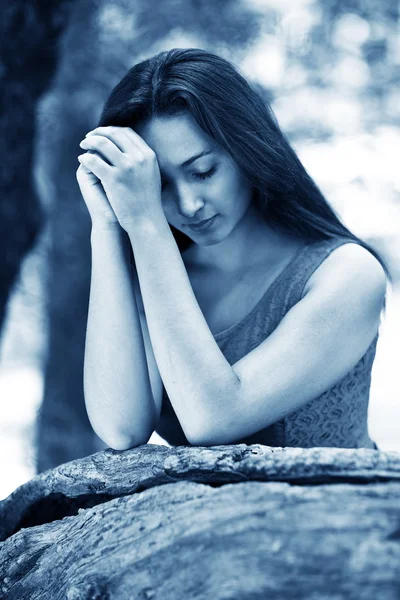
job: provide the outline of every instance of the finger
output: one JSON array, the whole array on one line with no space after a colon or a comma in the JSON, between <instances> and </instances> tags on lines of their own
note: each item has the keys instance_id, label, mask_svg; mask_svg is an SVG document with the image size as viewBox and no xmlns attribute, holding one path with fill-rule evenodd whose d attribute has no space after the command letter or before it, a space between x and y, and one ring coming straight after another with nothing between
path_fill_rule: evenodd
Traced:
<instances>
[{"instance_id":1,"label":"finger","mask_svg":"<svg viewBox=\"0 0 400 600\"><path fill-rule=\"evenodd\" d=\"M85 166L81 163L78 168L77 171L78 174L85 173L90 173L91 171Z\"/></svg>"},{"instance_id":2,"label":"finger","mask_svg":"<svg viewBox=\"0 0 400 600\"><path fill-rule=\"evenodd\" d=\"M101 135L105 135L111 139L114 139L125 145L125 138L128 140L128 149L123 151L129 154L132 150L132 143L146 155L150 152L154 152L147 144L131 127L126 127L106 126L108 127L99 127L90 132L87 136L100 133ZM122 135L126 136L122 137Z\"/></svg>"},{"instance_id":3,"label":"finger","mask_svg":"<svg viewBox=\"0 0 400 600\"><path fill-rule=\"evenodd\" d=\"M155 152L153 150L137 132L130 128L127 128L127 134L130 139L140 148L145 156L153 155L156 156Z\"/></svg>"},{"instance_id":4,"label":"finger","mask_svg":"<svg viewBox=\"0 0 400 600\"><path fill-rule=\"evenodd\" d=\"M125 127L108 126L106 127L99 127L85 135L85 140L94 136L102 136L108 139L114 143L120 150L122 152L129 154L138 147L132 148L132 138L128 134L128 130L131 128Z\"/></svg>"},{"instance_id":5,"label":"finger","mask_svg":"<svg viewBox=\"0 0 400 600\"><path fill-rule=\"evenodd\" d=\"M76 175L77 179L80 184L81 180L84 185L88 182L92 185L95 183L100 182L99 178L95 175L92 171L82 164L80 164L77 170Z\"/></svg>"},{"instance_id":6,"label":"finger","mask_svg":"<svg viewBox=\"0 0 400 600\"><path fill-rule=\"evenodd\" d=\"M124 152L110 139L102 135L91 135L86 138L79 144L83 149L97 152L109 165L118 166L122 161Z\"/></svg>"},{"instance_id":7,"label":"finger","mask_svg":"<svg viewBox=\"0 0 400 600\"><path fill-rule=\"evenodd\" d=\"M95 153L88 152L77 157L81 164L88 169L97 177L101 180L106 178L110 176L114 170L114 166L107 165L101 157Z\"/></svg>"}]
</instances>

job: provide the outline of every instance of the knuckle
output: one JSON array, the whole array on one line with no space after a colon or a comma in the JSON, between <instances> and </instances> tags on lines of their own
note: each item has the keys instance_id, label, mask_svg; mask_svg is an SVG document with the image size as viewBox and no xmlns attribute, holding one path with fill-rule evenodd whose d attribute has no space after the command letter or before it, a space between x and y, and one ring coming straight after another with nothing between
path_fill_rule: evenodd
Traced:
<instances>
[{"instance_id":1,"label":"knuckle","mask_svg":"<svg viewBox=\"0 0 400 600\"><path fill-rule=\"evenodd\" d=\"M148 159L152 161L153 160L156 158L156 155L154 151L149 147L146 151L146 152Z\"/></svg>"},{"instance_id":2,"label":"knuckle","mask_svg":"<svg viewBox=\"0 0 400 600\"><path fill-rule=\"evenodd\" d=\"M130 157L123 155L122 161L123 169L129 172L133 171L134 169L134 163Z\"/></svg>"},{"instance_id":3,"label":"knuckle","mask_svg":"<svg viewBox=\"0 0 400 600\"><path fill-rule=\"evenodd\" d=\"M124 169L117 168L113 168L115 169L111 172L110 177L115 183L119 183L124 181L125 176L126 172Z\"/></svg>"},{"instance_id":4,"label":"knuckle","mask_svg":"<svg viewBox=\"0 0 400 600\"><path fill-rule=\"evenodd\" d=\"M132 156L128 156L126 160L127 164L128 164L130 169L134 169L136 167L141 166L144 162L144 158L142 155L138 154L139 155Z\"/></svg>"},{"instance_id":5,"label":"knuckle","mask_svg":"<svg viewBox=\"0 0 400 600\"><path fill-rule=\"evenodd\" d=\"M97 128L97 130L95 130L103 133L110 132L115 132L119 130L120 128L116 126L110 125L106 126L105 126Z\"/></svg>"},{"instance_id":6,"label":"knuckle","mask_svg":"<svg viewBox=\"0 0 400 600\"><path fill-rule=\"evenodd\" d=\"M115 167L113 166L110 171L109 174L109 176L110 180L117 181L118 181L121 171Z\"/></svg>"}]
</instances>

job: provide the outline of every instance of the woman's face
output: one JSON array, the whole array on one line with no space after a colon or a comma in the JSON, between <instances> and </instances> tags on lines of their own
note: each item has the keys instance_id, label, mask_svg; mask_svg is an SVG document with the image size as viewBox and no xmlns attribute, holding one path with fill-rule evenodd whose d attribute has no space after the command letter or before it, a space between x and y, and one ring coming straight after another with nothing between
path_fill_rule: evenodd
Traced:
<instances>
[{"instance_id":1,"label":"woman's face","mask_svg":"<svg viewBox=\"0 0 400 600\"><path fill-rule=\"evenodd\" d=\"M137 127L136 131L156 154L161 174L162 192L162 204L165 215L169 223L200 245L211 245L219 242L232 231L245 214L251 202L252 188L230 156L218 146L216 142L201 129L189 113L179 116L155 118ZM196 230L191 229L189 225L216 216L209 225Z\"/></svg>"}]
</instances>

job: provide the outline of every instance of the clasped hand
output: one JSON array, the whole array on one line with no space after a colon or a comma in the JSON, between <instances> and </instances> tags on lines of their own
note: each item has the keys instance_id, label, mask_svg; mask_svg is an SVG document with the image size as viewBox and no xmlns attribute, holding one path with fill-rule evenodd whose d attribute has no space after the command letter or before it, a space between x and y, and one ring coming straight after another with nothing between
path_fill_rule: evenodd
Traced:
<instances>
[{"instance_id":1,"label":"clasped hand","mask_svg":"<svg viewBox=\"0 0 400 600\"><path fill-rule=\"evenodd\" d=\"M89 151L84 154L80 155L78 159L85 168L93 173L101 182L108 200L122 228L126 230L133 224L143 217L152 218L157 210L162 212L161 195L161 178L158 162L155 153L137 133L128 127L99 127L88 133L86 137L79 145Z\"/></svg>"}]
</instances>

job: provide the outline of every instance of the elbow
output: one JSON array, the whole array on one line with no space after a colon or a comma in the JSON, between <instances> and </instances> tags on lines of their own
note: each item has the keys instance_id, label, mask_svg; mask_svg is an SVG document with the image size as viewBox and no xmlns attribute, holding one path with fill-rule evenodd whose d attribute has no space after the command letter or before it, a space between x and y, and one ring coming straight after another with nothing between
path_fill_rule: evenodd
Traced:
<instances>
[{"instance_id":1,"label":"elbow","mask_svg":"<svg viewBox=\"0 0 400 600\"><path fill-rule=\"evenodd\" d=\"M234 388L230 393L225 390L222 394L215 394L211 402L203 403L212 407L212 414L203 415L201 419L197 413L195 421L191 423L191 427L183 428L186 438L190 445L205 447L224 445L233 443L232 432L234 428L235 419L233 415L233 407L241 404L236 400L238 393L237 382ZM229 399L229 405L225 399Z\"/></svg>"},{"instance_id":2,"label":"elbow","mask_svg":"<svg viewBox=\"0 0 400 600\"><path fill-rule=\"evenodd\" d=\"M187 427L184 427L181 422L181 426L185 436L190 446L206 446L205 440L206 436L205 433L205 429L198 426L195 430L193 429L188 430Z\"/></svg>"},{"instance_id":3,"label":"elbow","mask_svg":"<svg viewBox=\"0 0 400 600\"><path fill-rule=\"evenodd\" d=\"M107 432L106 434L96 431L96 433L105 444L110 448L114 450L121 451L127 450L138 447L147 443L153 433L153 429L151 430L144 430L136 434L130 435L126 435L119 433L116 434Z\"/></svg>"},{"instance_id":4,"label":"elbow","mask_svg":"<svg viewBox=\"0 0 400 600\"><path fill-rule=\"evenodd\" d=\"M214 431L212 432L206 429L202 430L193 435L186 436L191 446L206 447L224 445L231 443L226 439L226 436L220 435Z\"/></svg>"},{"instance_id":5,"label":"elbow","mask_svg":"<svg viewBox=\"0 0 400 600\"><path fill-rule=\"evenodd\" d=\"M126 437L122 436L116 436L109 440L110 441L103 440L110 448L114 450L121 451L127 450L138 447L147 443L151 435L146 434L145 436Z\"/></svg>"},{"instance_id":6,"label":"elbow","mask_svg":"<svg viewBox=\"0 0 400 600\"><path fill-rule=\"evenodd\" d=\"M217 445L219 445L214 442L211 442L211 443L207 440L204 441L203 438L194 438L188 439L190 446L205 447Z\"/></svg>"},{"instance_id":7,"label":"elbow","mask_svg":"<svg viewBox=\"0 0 400 600\"><path fill-rule=\"evenodd\" d=\"M231 378L228 383L218 390L214 390L212 397L204 400L201 404L210 408L203 412L200 419L199 410L196 414L196 419L191 421L191 426L185 434L190 445L205 447L224 445L235 443L233 440L232 431L234 431L237 420L240 415L236 408L242 406L240 396L241 392L240 387L240 381L236 373L233 382Z\"/></svg>"},{"instance_id":8,"label":"elbow","mask_svg":"<svg viewBox=\"0 0 400 600\"><path fill-rule=\"evenodd\" d=\"M138 447L144 444L133 441L128 441L121 440L123 441L117 441L116 443L108 444L109 448L116 451L124 451Z\"/></svg>"},{"instance_id":9,"label":"elbow","mask_svg":"<svg viewBox=\"0 0 400 600\"><path fill-rule=\"evenodd\" d=\"M227 444L229 442L223 442L219 440L215 435L208 435L204 432L198 435L187 437L188 440L191 446L206 447L221 445Z\"/></svg>"},{"instance_id":10,"label":"elbow","mask_svg":"<svg viewBox=\"0 0 400 600\"><path fill-rule=\"evenodd\" d=\"M198 423L196 429L191 431L185 432L186 438L191 446L196 446L203 447L219 445L229 442L223 442L215 431L204 425L201 427Z\"/></svg>"},{"instance_id":11,"label":"elbow","mask_svg":"<svg viewBox=\"0 0 400 600\"><path fill-rule=\"evenodd\" d=\"M152 434L156 427L156 419L149 417L142 422L138 420L135 427L125 428L113 426L106 427L103 421L100 422L98 418L95 420L89 412L88 414L89 420L93 430L100 439L110 448L114 450L121 451L126 450L147 444Z\"/></svg>"}]
</instances>

